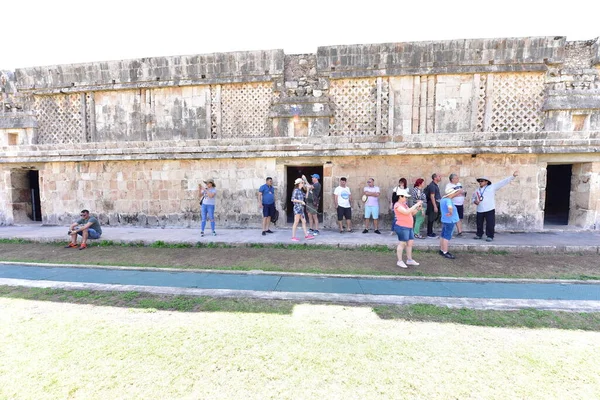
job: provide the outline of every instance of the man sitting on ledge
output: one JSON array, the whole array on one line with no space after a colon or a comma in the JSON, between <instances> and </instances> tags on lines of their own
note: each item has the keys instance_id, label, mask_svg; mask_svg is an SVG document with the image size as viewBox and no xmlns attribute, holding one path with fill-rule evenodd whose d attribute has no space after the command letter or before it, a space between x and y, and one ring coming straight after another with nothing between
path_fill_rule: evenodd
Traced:
<instances>
[{"instance_id":1,"label":"man sitting on ledge","mask_svg":"<svg viewBox=\"0 0 600 400\"><path fill-rule=\"evenodd\" d=\"M102 233L99 221L94 217L89 215L89 211L84 209L80 214L81 218L70 226L68 233L71 237L71 242L64 248L77 248L77 235L82 235L82 242L78 250L83 250L87 248L87 239L99 239Z\"/></svg>"}]
</instances>

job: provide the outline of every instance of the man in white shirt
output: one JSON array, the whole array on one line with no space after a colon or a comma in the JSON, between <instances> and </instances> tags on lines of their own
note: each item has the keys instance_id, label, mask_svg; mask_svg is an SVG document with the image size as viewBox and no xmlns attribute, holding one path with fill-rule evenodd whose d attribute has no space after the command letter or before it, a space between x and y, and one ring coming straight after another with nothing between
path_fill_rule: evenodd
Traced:
<instances>
[{"instance_id":1,"label":"man in white shirt","mask_svg":"<svg viewBox=\"0 0 600 400\"><path fill-rule=\"evenodd\" d=\"M347 232L353 232L351 224L351 202L352 200L350 188L347 187L347 181L345 177L341 177L339 186L334 190L334 203L337 208L337 212L338 222L340 233L343 233L343 218L346 218Z\"/></svg>"},{"instance_id":2,"label":"man in white shirt","mask_svg":"<svg viewBox=\"0 0 600 400\"><path fill-rule=\"evenodd\" d=\"M451 173L449 177L450 182L446 185L445 189L445 193L448 193L450 188L453 190L457 190L460 192L452 198L452 201L457 210L457 212L459 219L456 224L457 232L457 237L461 237L463 233L462 222L464 214L464 203L466 194L466 190L464 190L462 185L459 181L459 177L456 173Z\"/></svg>"},{"instance_id":3,"label":"man in white shirt","mask_svg":"<svg viewBox=\"0 0 600 400\"><path fill-rule=\"evenodd\" d=\"M367 199L365 203L365 227L362 233L364 234L369 232L369 219L373 218L374 233L379 234L378 226L379 204L380 188L374 185L374 178L369 178L363 192Z\"/></svg>"},{"instance_id":4,"label":"man in white shirt","mask_svg":"<svg viewBox=\"0 0 600 400\"><path fill-rule=\"evenodd\" d=\"M499 182L493 184L487 177L476 178L480 186L472 196L472 201L477 207L476 223L477 227L477 232L474 239L481 239L483 235L483 227L484 219L486 226L485 230L487 236L486 241L489 242L493 241L495 230L495 194L497 190L505 186L514 180L518 175L518 171L514 171L513 175Z\"/></svg>"}]
</instances>

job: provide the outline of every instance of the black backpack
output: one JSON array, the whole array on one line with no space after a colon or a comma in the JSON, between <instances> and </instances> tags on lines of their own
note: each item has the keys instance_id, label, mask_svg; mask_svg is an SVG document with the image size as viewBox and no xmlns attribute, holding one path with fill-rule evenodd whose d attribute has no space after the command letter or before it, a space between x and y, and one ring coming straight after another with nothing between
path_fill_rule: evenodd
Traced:
<instances>
[{"instance_id":1,"label":"black backpack","mask_svg":"<svg viewBox=\"0 0 600 400\"><path fill-rule=\"evenodd\" d=\"M393 205L398 201L399 197L396 192L395 189L392 194L392 205Z\"/></svg>"}]
</instances>

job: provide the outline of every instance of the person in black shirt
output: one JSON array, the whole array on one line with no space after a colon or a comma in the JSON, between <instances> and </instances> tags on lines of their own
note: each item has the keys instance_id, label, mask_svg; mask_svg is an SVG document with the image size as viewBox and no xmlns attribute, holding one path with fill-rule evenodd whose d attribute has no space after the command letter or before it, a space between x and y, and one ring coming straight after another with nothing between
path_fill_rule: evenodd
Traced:
<instances>
[{"instance_id":1,"label":"person in black shirt","mask_svg":"<svg viewBox=\"0 0 600 400\"><path fill-rule=\"evenodd\" d=\"M316 174L311 175L312 181L312 185L307 186L308 191L307 198L307 203L306 207L308 215L309 223L309 233L313 235L319 235L319 230L318 211L321 194L321 185L319 182L320 176Z\"/></svg>"},{"instance_id":2,"label":"person in black shirt","mask_svg":"<svg viewBox=\"0 0 600 400\"><path fill-rule=\"evenodd\" d=\"M438 237L433 231L433 224L440 217L439 211L441 196L438 184L441 180L441 176L435 172L432 176L432 181L425 189L425 193L427 197L427 237L432 238Z\"/></svg>"}]
</instances>

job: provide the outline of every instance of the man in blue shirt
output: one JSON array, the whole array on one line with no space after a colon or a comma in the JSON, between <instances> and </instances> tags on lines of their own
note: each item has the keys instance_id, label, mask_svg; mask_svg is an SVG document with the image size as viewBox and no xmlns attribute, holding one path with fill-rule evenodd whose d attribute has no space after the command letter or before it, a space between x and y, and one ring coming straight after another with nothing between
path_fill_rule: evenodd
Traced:
<instances>
[{"instance_id":1,"label":"man in blue shirt","mask_svg":"<svg viewBox=\"0 0 600 400\"><path fill-rule=\"evenodd\" d=\"M459 221L459 217L457 209L452 200L456 196L458 196L462 193L460 189L455 189L450 187L445 190L445 195L440 202L440 209L442 228L442 232L440 236L440 249L439 253L444 257L450 259L455 259L455 256L448 252L449 242L452 238L453 231L456 223Z\"/></svg>"},{"instance_id":2,"label":"man in blue shirt","mask_svg":"<svg viewBox=\"0 0 600 400\"><path fill-rule=\"evenodd\" d=\"M275 215L276 210L275 207L275 199L274 192L273 181L271 177L266 177L266 183L261 186L258 191L259 209L262 209L263 214L262 229L262 235L264 236L268 233L273 233L270 229L271 218Z\"/></svg>"}]
</instances>

